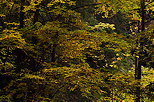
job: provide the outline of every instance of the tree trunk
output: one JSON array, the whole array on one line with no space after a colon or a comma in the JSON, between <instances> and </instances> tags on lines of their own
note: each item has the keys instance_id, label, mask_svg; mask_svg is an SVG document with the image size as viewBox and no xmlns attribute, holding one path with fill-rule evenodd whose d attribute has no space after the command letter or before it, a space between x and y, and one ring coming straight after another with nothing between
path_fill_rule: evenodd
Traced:
<instances>
[{"instance_id":1,"label":"tree trunk","mask_svg":"<svg viewBox=\"0 0 154 102\"><path fill-rule=\"evenodd\" d=\"M145 11L145 0L141 0L141 19L142 17L141 26L141 31L144 31L145 29L145 14L146 16Z\"/></svg>"},{"instance_id":2,"label":"tree trunk","mask_svg":"<svg viewBox=\"0 0 154 102\"><path fill-rule=\"evenodd\" d=\"M34 14L33 23L34 25L37 21L38 22L39 13L40 9L39 11L39 5L37 5L36 8L36 10Z\"/></svg>"},{"instance_id":3,"label":"tree trunk","mask_svg":"<svg viewBox=\"0 0 154 102\"><path fill-rule=\"evenodd\" d=\"M57 44L53 44L52 48L53 46L53 48L51 56L52 59L51 62L55 62L56 60L56 50Z\"/></svg>"},{"instance_id":4,"label":"tree trunk","mask_svg":"<svg viewBox=\"0 0 154 102\"><path fill-rule=\"evenodd\" d=\"M25 0L21 0L20 3L20 16L19 21L20 23L19 28L23 28L24 26L24 14L26 13L23 12L24 6L23 7Z\"/></svg>"},{"instance_id":5,"label":"tree trunk","mask_svg":"<svg viewBox=\"0 0 154 102\"><path fill-rule=\"evenodd\" d=\"M135 80L141 80L141 60L140 62L141 58L139 57L135 57L135 63L136 61L135 66ZM135 97L135 102L140 102L141 96L140 82L138 82L136 89L135 96L136 98Z\"/></svg>"},{"instance_id":6,"label":"tree trunk","mask_svg":"<svg viewBox=\"0 0 154 102\"><path fill-rule=\"evenodd\" d=\"M52 47L51 59L52 57L51 62L55 62L56 60L56 51L57 45L58 35L59 37L58 33L59 32L57 32L54 37L55 41L54 39L54 43Z\"/></svg>"},{"instance_id":7,"label":"tree trunk","mask_svg":"<svg viewBox=\"0 0 154 102\"><path fill-rule=\"evenodd\" d=\"M140 81L141 79L142 73L141 68L142 62L143 56L142 58L143 46L143 40L142 36L138 42L140 43L136 45L140 45L138 46L139 48L139 53L138 53L136 58L134 59L136 60L135 63L136 61L135 66L135 79ZM142 33L145 29L145 0L141 0L141 20L142 18L141 25L141 31ZM135 102L141 102L141 95L140 82L138 82L138 85L137 85L135 94L136 96Z\"/></svg>"}]
</instances>

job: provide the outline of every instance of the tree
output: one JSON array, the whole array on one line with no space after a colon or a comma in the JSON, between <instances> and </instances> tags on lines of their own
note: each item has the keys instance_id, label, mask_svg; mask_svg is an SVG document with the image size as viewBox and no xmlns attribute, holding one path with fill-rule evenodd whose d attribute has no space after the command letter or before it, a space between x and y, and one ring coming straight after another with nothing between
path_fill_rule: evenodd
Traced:
<instances>
[{"instance_id":1,"label":"tree","mask_svg":"<svg viewBox=\"0 0 154 102\"><path fill-rule=\"evenodd\" d=\"M145 96L144 100L151 100L146 98L152 96L152 85L153 79L152 80L153 69L149 70L145 67L153 68L152 64L153 62L153 24L145 25L146 29L141 33L141 26L136 25L141 21L140 3L136 0L123 0L119 2L118 0L103 0L97 1L93 0L87 1L77 0L79 1L71 0L25 0L22 2L19 0L12 1L8 0L4 0L0 2L0 22L0 45L0 79L2 83L0 86L0 101L14 101L19 102L23 101L27 102L32 101L51 101L56 102L63 101L74 102L85 101L89 102L94 101L139 101L142 96ZM142 59L142 71L143 69L142 79L139 81L134 79L134 72L135 58ZM125 24L129 28L123 32L122 27L116 28L120 24L116 19L113 23L103 21L107 19L111 22L111 17L116 17L121 20L122 24L126 20ZM149 1L146 11L148 17L145 21L150 21L152 17L151 5L153 4L153 1ZM103 19L100 23L95 17L99 11ZM142 73L138 73L139 78L141 74ZM135 27L139 27L136 31ZM144 59L147 63L143 63ZM135 90L139 87L139 91ZM120 19L125 18L127 19Z\"/></svg>"},{"instance_id":2,"label":"tree","mask_svg":"<svg viewBox=\"0 0 154 102\"><path fill-rule=\"evenodd\" d=\"M142 32L145 30L145 26L146 14L146 7L147 6L152 3L153 3L153 1L149 1L148 0L147 5L145 3L147 2L143 0L139 1L141 2L137 1L133 0L134 1L129 0L131 1L121 1L119 2L115 0L116 1L100 1L104 3L101 6L104 12L104 17L107 17L109 14L109 16L116 13L120 11L120 12L124 12L123 11L128 13L128 15L131 15L131 12L134 12L135 9L140 10L136 12L135 15L137 14L140 19L140 20L138 18L138 23L141 20L141 23L140 28L138 25L138 30ZM137 45L138 51L136 52L138 52L136 56L138 56L134 59L136 59L135 64L135 79L140 80L141 80L141 68L143 61L144 58L143 55L144 48L143 47L144 45L143 44L145 40L142 40L146 38L140 37L138 42L138 39L137 41ZM136 93L136 102L140 102L141 95L140 90L140 86L138 86L136 90L137 90ZM129 5L134 5L132 6L127 6ZM106 11L110 11L111 12L106 12ZM134 20L134 17L138 17L136 16L133 17ZM133 13L132 17L134 15ZM128 5L125 5L126 4ZM130 7L132 8L129 8ZM150 38L150 35L149 36Z\"/></svg>"}]
</instances>

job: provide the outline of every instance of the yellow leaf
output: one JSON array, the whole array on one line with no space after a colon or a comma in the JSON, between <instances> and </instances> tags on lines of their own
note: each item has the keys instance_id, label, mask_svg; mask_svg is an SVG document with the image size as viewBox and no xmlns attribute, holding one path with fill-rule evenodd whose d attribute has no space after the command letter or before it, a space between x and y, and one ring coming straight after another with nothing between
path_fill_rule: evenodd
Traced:
<instances>
[{"instance_id":1,"label":"yellow leaf","mask_svg":"<svg viewBox=\"0 0 154 102\"><path fill-rule=\"evenodd\" d=\"M118 57L117 60L122 60L122 58Z\"/></svg>"}]
</instances>

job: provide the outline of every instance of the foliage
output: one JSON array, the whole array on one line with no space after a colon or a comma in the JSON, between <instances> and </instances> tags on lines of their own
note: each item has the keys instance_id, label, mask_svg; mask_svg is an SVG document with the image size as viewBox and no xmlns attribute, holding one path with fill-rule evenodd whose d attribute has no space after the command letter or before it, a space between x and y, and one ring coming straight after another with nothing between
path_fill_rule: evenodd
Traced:
<instances>
[{"instance_id":1,"label":"foliage","mask_svg":"<svg viewBox=\"0 0 154 102\"><path fill-rule=\"evenodd\" d=\"M146 1L146 28L144 32L137 32L142 28L136 24L141 21L140 5L140 1L136 0L120 0L122 1L114 0L84 0L86 1L78 0L20 0L2 0L0 3L0 78L1 82L0 87L0 102L23 102L59 102L63 101L70 102L99 102L122 101L131 102L135 101L136 87L140 87L142 91L141 96L142 96L142 100L146 102L154 100L152 97L154 90L153 86L154 84L153 76L154 60L154 48L153 50L154 40L153 32L154 34L153 22L151 21L153 12L153 0ZM142 80L135 80L134 75L135 57L142 57ZM122 29L119 22L115 21L111 23L103 20L113 21L111 17L117 17L117 19L121 19L121 23L125 23L126 28L125 32L117 32ZM95 15L103 17L100 24L98 19L96 19ZM99 12L102 15L98 15ZM115 16L119 14L121 16ZM119 27L117 31L117 26Z\"/></svg>"}]
</instances>

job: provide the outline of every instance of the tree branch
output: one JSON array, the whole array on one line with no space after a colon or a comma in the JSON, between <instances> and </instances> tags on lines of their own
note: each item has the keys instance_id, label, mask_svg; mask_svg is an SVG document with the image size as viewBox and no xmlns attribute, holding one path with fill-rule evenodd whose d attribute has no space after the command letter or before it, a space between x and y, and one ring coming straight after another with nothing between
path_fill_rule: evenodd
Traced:
<instances>
[{"instance_id":1,"label":"tree branch","mask_svg":"<svg viewBox=\"0 0 154 102\"><path fill-rule=\"evenodd\" d=\"M79 6L72 9L73 10L83 8L89 6L94 6L102 4L103 3L96 3L92 4L88 4Z\"/></svg>"},{"instance_id":2,"label":"tree branch","mask_svg":"<svg viewBox=\"0 0 154 102\"><path fill-rule=\"evenodd\" d=\"M154 2L154 1L153 1L149 2L149 3L145 5L145 7Z\"/></svg>"}]
</instances>

